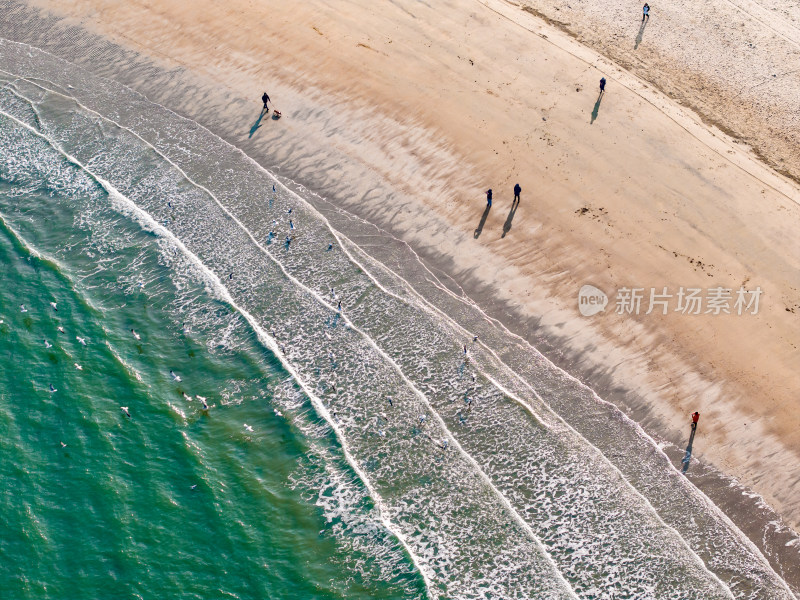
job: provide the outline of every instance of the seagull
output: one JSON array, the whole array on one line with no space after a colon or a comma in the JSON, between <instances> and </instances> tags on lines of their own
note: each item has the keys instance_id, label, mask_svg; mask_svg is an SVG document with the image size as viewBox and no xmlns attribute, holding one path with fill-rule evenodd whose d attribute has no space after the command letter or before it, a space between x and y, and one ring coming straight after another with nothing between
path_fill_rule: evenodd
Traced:
<instances>
[{"instance_id":1,"label":"seagull","mask_svg":"<svg viewBox=\"0 0 800 600\"><path fill-rule=\"evenodd\" d=\"M127 418L131 418L131 416L129 412L128 407L123 407L125 406L121 407L120 407L122 412Z\"/></svg>"},{"instance_id":2,"label":"seagull","mask_svg":"<svg viewBox=\"0 0 800 600\"><path fill-rule=\"evenodd\" d=\"M24 313L28 312L23 303L22 305L20 305L21 312Z\"/></svg>"},{"instance_id":3,"label":"seagull","mask_svg":"<svg viewBox=\"0 0 800 600\"><path fill-rule=\"evenodd\" d=\"M52 344L51 344L46 340L43 342L45 343L45 347L49 349L50 348L52 348Z\"/></svg>"},{"instance_id":4,"label":"seagull","mask_svg":"<svg viewBox=\"0 0 800 600\"><path fill-rule=\"evenodd\" d=\"M253 427L249 426L248 424L244 423L243 425L245 429L249 432L253 432L254 431Z\"/></svg>"},{"instance_id":5,"label":"seagull","mask_svg":"<svg viewBox=\"0 0 800 600\"><path fill-rule=\"evenodd\" d=\"M191 486L191 487L189 488L193 490L196 489L197 485L198 484L195 484Z\"/></svg>"},{"instance_id":6,"label":"seagull","mask_svg":"<svg viewBox=\"0 0 800 600\"><path fill-rule=\"evenodd\" d=\"M62 448L68 447L67 446L67 444L66 444L62 441L61 440L60 444Z\"/></svg>"},{"instance_id":7,"label":"seagull","mask_svg":"<svg viewBox=\"0 0 800 600\"><path fill-rule=\"evenodd\" d=\"M200 396L197 396L197 398L201 400L204 412L209 410L209 407L207 403L205 398Z\"/></svg>"},{"instance_id":8,"label":"seagull","mask_svg":"<svg viewBox=\"0 0 800 600\"><path fill-rule=\"evenodd\" d=\"M58 326L58 328L57 328L60 333L65 333L65 331L63 327L62 326Z\"/></svg>"},{"instance_id":9,"label":"seagull","mask_svg":"<svg viewBox=\"0 0 800 600\"><path fill-rule=\"evenodd\" d=\"M57 390L51 383L49 386L50 393L57 392Z\"/></svg>"},{"instance_id":10,"label":"seagull","mask_svg":"<svg viewBox=\"0 0 800 600\"><path fill-rule=\"evenodd\" d=\"M56 311L58 311L57 304L56 302L51 301L50 304L52 308Z\"/></svg>"},{"instance_id":11,"label":"seagull","mask_svg":"<svg viewBox=\"0 0 800 600\"><path fill-rule=\"evenodd\" d=\"M183 392L183 396L186 400L191 402L194 399L190 396L189 396L184 392Z\"/></svg>"},{"instance_id":12,"label":"seagull","mask_svg":"<svg viewBox=\"0 0 800 600\"><path fill-rule=\"evenodd\" d=\"M76 363L74 363L74 367L75 366L77 370L82 370L83 368L80 364Z\"/></svg>"},{"instance_id":13,"label":"seagull","mask_svg":"<svg viewBox=\"0 0 800 600\"><path fill-rule=\"evenodd\" d=\"M274 414L278 416L283 416L282 412L277 409L272 409L274 410Z\"/></svg>"},{"instance_id":14,"label":"seagull","mask_svg":"<svg viewBox=\"0 0 800 600\"><path fill-rule=\"evenodd\" d=\"M173 372L175 371L170 370L170 374L175 381L180 382L181 380L181 378L177 375Z\"/></svg>"},{"instance_id":15,"label":"seagull","mask_svg":"<svg viewBox=\"0 0 800 600\"><path fill-rule=\"evenodd\" d=\"M78 336L76 336L76 340L81 344L85 346L87 345L86 342L85 338Z\"/></svg>"},{"instance_id":16,"label":"seagull","mask_svg":"<svg viewBox=\"0 0 800 600\"><path fill-rule=\"evenodd\" d=\"M140 340L141 338L141 336L133 329L131 329L131 331L133 335L136 340Z\"/></svg>"}]
</instances>

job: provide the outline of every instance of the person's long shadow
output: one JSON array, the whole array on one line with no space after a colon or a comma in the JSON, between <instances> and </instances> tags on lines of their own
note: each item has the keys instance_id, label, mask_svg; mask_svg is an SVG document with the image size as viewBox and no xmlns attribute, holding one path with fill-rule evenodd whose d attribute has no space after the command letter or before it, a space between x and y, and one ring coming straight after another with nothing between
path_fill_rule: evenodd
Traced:
<instances>
[{"instance_id":1,"label":"person's long shadow","mask_svg":"<svg viewBox=\"0 0 800 600\"><path fill-rule=\"evenodd\" d=\"M601 91L594 106L591 116L590 125L597 119L601 102L604 95L604 91Z\"/></svg>"},{"instance_id":2,"label":"person's long shadow","mask_svg":"<svg viewBox=\"0 0 800 600\"><path fill-rule=\"evenodd\" d=\"M503 233L501 238L504 238L511 228L513 219L516 211L519 205L519 201L515 200L512 204L512 206L506 221L503 227Z\"/></svg>"},{"instance_id":3,"label":"person's long shadow","mask_svg":"<svg viewBox=\"0 0 800 600\"><path fill-rule=\"evenodd\" d=\"M684 457L681 462L682 462L682 473L686 473L689 467L690 459L691 461L693 443L696 431L696 427L693 427L690 435L689 442L686 448Z\"/></svg>"},{"instance_id":4,"label":"person's long shadow","mask_svg":"<svg viewBox=\"0 0 800 600\"><path fill-rule=\"evenodd\" d=\"M649 22L649 18L642 21L637 37L636 37L634 49L638 49L638 48L642 41L644 32L647 24Z\"/></svg>"},{"instance_id":5,"label":"person's long shadow","mask_svg":"<svg viewBox=\"0 0 800 600\"><path fill-rule=\"evenodd\" d=\"M269 114L269 110L262 109L262 110L258 118L251 128L249 134L249 138L253 138L252 137L257 130L257 129L261 127L261 122L265 115Z\"/></svg>"},{"instance_id":6,"label":"person's long shadow","mask_svg":"<svg viewBox=\"0 0 800 600\"><path fill-rule=\"evenodd\" d=\"M480 222L478 226L474 232L474 238L477 239L481 234L491 208L491 206L487 204L487 206L481 218Z\"/></svg>"}]
</instances>

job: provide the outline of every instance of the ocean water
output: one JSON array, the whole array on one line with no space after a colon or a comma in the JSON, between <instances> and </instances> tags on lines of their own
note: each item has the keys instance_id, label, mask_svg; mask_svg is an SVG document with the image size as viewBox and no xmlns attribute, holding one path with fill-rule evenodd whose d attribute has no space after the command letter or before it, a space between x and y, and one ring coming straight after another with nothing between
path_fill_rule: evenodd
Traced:
<instances>
[{"instance_id":1,"label":"ocean water","mask_svg":"<svg viewBox=\"0 0 800 600\"><path fill-rule=\"evenodd\" d=\"M0 524L0 598L292 598L626 598L631 599L794 598L754 545L674 467L651 439L531 348L506 357L512 337L494 325L475 342L459 314L440 311L400 276L365 253L303 199L242 153L201 127L119 85L23 44L0 43L0 259L4 275L0 296Z\"/></svg>"}]
</instances>

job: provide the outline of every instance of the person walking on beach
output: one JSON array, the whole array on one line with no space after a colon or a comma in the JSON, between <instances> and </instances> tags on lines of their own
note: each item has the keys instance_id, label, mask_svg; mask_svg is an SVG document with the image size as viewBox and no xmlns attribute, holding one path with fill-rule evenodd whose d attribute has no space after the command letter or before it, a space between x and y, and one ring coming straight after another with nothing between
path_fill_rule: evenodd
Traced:
<instances>
[{"instance_id":1,"label":"person walking on beach","mask_svg":"<svg viewBox=\"0 0 800 600\"><path fill-rule=\"evenodd\" d=\"M268 102L270 101L270 97L268 96L267 92L264 92L261 99L262 99L263 105L263 110L268 110ZM274 190L274 185L273 187L273 192Z\"/></svg>"},{"instance_id":2,"label":"person walking on beach","mask_svg":"<svg viewBox=\"0 0 800 600\"><path fill-rule=\"evenodd\" d=\"M699 419L700 414L699 412L695 412L693 413L692 414L692 430L696 430Z\"/></svg>"},{"instance_id":3,"label":"person walking on beach","mask_svg":"<svg viewBox=\"0 0 800 600\"><path fill-rule=\"evenodd\" d=\"M600 93L601 95L604 93L606 82L606 80L603 76L600 81Z\"/></svg>"},{"instance_id":4,"label":"person walking on beach","mask_svg":"<svg viewBox=\"0 0 800 600\"><path fill-rule=\"evenodd\" d=\"M492 205L492 188L488 189L486 193L487 199L487 207L491 207Z\"/></svg>"},{"instance_id":5,"label":"person walking on beach","mask_svg":"<svg viewBox=\"0 0 800 600\"><path fill-rule=\"evenodd\" d=\"M520 202L520 198L521 188L520 186L517 182L514 187L514 202Z\"/></svg>"},{"instance_id":6,"label":"person walking on beach","mask_svg":"<svg viewBox=\"0 0 800 600\"><path fill-rule=\"evenodd\" d=\"M645 3L643 7L643 14L642 23L646 20L650 21L649 20L649 13L650 9L649 4Z\"/></svg>"}]
</instances>

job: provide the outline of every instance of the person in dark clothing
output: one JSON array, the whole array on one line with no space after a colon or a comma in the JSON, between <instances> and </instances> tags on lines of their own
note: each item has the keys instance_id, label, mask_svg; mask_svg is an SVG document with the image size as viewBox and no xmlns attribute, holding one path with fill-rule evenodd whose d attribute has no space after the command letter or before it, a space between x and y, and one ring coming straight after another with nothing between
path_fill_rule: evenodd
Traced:
<instances>
[{"instance_id":1,"label":"person in dark clothing","mask_svg":"<svg viewBox=\"0 0 800 600\"><path fill-rule=\"evenodd\" d=\"M645 3L643 7L643 15L642 22L643 22L647 19L649 22L649 13L650 9L649 4Z\"/></svg>"},{"instance_id":2,"label":"person in dark clothing","mask_svg":"<svg viewBox=\"0 0 800 600\"><path fill-rule=\"evenodd\" d=\"M602 94L604 91L606 83L606 80L603 76L600 81L600 93Z\"/></svg>"},{"instance_id":3,"label":"person in dark clothing","mask_svg":"<svg viewBox=\"0 0 800 600\"><path fill-rule=\"evenodd\" d=\"M263 106L263 110L268 110L268 103L270 100L270 98L266 92L263 93L261 100L262 98Z\"/></svg>"},{"instance_id":4,"label":"person in dark clothing","mask_svg":"<svg viewBox=\"0 0 800 600\"><path fill-rule=\"evenodd\" d=\"M514 199L515 203L520 201L520 197L521 189L520 185L517 182L514 187Z\"/></svg>"},{"instance_id":5,"label":"person in dark clothing","mask_svg":"<svg viewBox=\"0 0 800 600\"><path fill-rule=\"evenodd\" d=\"M486 193L487 197L487 206L490 207L492 206L492 189L488 189Z\"/></svg>"}]
</instances>

